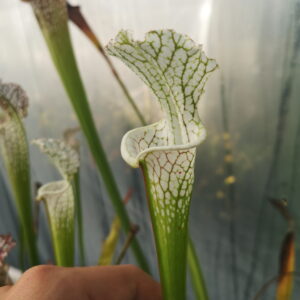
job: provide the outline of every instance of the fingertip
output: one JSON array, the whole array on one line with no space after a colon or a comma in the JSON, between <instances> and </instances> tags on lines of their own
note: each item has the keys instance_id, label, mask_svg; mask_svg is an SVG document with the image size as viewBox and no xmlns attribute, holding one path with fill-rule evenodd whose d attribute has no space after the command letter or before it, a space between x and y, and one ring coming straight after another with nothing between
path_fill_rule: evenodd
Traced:
<instances>
[{"instance_id":1,"label":"fingertip","mask_svg":"<svg viewBox=\"0 0 300 300\"><path fill-rule=\"evenodd\" d=\"M139 300L162 300L162 294L161 287L159 283L149 276L147 274L147 277L142 280L140 280L138 284L137 289L136 299Z\"/></svg>"}]
</instances>

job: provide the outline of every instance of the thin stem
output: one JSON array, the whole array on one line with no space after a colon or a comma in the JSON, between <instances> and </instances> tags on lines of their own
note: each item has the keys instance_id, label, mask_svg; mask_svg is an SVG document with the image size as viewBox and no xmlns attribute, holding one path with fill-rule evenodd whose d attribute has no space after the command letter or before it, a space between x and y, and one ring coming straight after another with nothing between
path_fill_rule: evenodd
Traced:
<instances>
[{"instance_id":1,"label":"thin stem","mask_svg":"<svg viewBox=\"0 0 300 300\"><path fill-rule=\"evenodd\" d=\"M79 253L80 265L84 266L85 264L85 259L84 240L83 225L82 206L81 202L80 183L80 170L77 171L79 172L75 174L73 181L73 186L75 202L75 215L77 227L78 240L79 248Z\"/></svg>"},{"instance_id":2,"label":"thin stem","mask_svg":"<svg viewBox=\"0 0 300 300\"><path fill-rule=\"evenodd\" d=\"M103 47L99 39L92 30L85 18L81 12L79 6L73 6L68 3L67 6L68 10L69 18L87 37L93 44L101 54L108 65L112 73L122 90L128 101L135 112L141 123L145 126L146 122L143 116L130 94L126 86L120 77L118 73L111 60L105 52Z\"/></svg>"},{"instance_id":3,"label":"thin stem","mask_svg":"<svg viewBox=\"0 0 300 300\"><path fill-rule=\"evenodd\" d=\"M122 249L117 259L116 260L116 265L120 264L125 256L126 253L133 239L138 232L139 230L139 226L133 224L131 230L128 234L126 240Z\"/></svg>"},{"instance_id":4,"label":"thin stem","mask_svg":"<svg viewBox=\"0 0 300 300\"><path fill-rule=\"evenodd\" d=\"M227 197L229 202L230 208L231 217L229 227L229 234L231 253L231 260L232 282L234 294L234 299L238 299L239 295L239 289L237 271L237 265L236 256L237 258L236 249L236 228L235 224L236 204L235 182L231 182L233 183L228 184L227 191ZM223 130L224 146L224 150L225 154L224 157L225 165L226 179L230 177L235 178L233 154L229 130L229 124L227 107L225 86L223 77L222 76L221 90L221 94L222 120Z\"/></svg>"},{"instance_id":5,"label":"thin stem","mask_svg":"<svg viewBox=\"0 0 300 300\"><path fill-rule=\"evenodd\" d=\"M253 299L254 300L263 300L262 296L264 296L264 295L267 290L272 284L277 282L279 280L280 276L280 275L278 275L268 280L259 290L255 295ZM282 275L288 277L294 277L299 276L299 273L297 272L288 272L284 274L282 274Z\"/></svg>"},{"instance_id":6,"label":"thin stem","mask_svg":"<svg viewBox=\"0 0 300 300\"><path fill-rule=\"evenodd\" d=\"M187 255L188 263L191 274L192 281L195 294L197 300L207 300L209 299L206 287L205 282L199 262L197 256L194 245L190 237L188 240L188 250Z\"/></svg>"}]
</instances>

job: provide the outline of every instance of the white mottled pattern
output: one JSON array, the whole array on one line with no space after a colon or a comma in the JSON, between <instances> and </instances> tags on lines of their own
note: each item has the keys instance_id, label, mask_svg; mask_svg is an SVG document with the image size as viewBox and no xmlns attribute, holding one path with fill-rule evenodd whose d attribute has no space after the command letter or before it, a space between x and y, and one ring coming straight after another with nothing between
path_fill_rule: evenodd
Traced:
<instances>
[{"instance_id":1,"label":"white mottled pattern","mask_svg":"<svg viewBox=\"0 0 300 300\"><path fill-rule=\"evenodd\" d=\"M28 151L26 135L21 118L27 116L28 98L24 90L19 86L13 83L3 84L0 80L0 139L1 153L7 168L12 176L16 176L21 173L26 174L28 166Z\"/></svg>"},{"instance_id":2,"label":"white mottled pattern","mask_svg":"<svg viewBox=\"0 0 300 300\"><path fill-rule=\"evenodd\" d=\"M194 177L194 170L195 148L179 151L165 150L167 151L156 151L148 153L145 157L144 161L145 167L144 171L146 172L151 195L154 216L158 217L157 222L164 233L169 233L170 229L175 227L179 230L185 230L187 224L189 209L191 195Z\"/></svg>"},{"instance_id":3,"label":"white mottled pattern","mask_svg":"<svg viewBox=\"0 0 300 300\"><path fill-rule=\"evenodd\" d=\"M122 139L121 152L125 161L133 167L143 166L152 209L155 219L166 238L172 227L185 233L194 176L194 163L196 148L205 138L205 130L198 115L197 106L209 74L217 68L215 60L207 58L200 45L198 45L186 35L179 34L171 30L158 30L147 33L144 41L135 41L128 31L120 31L116 38L110 42L106 48L108 53L119 58L141 78L151 89L158 99L164 114L165 118L154 124L129 131Z\"/></svg>"},{"instance_id":4,"label":"white mottled pattern","mask_svg":"<svg viewBox=\"0 0 300 300\"><path fill-rule=\"evenodd\" d=\"M29 103L29 101L26 92L18 85L14 83L2 83L1 78L0 81L0 106L4 112L1 114L5 114L9 117L13 112L10 112L11 109L8 105L9 102L18 114L22 118L27 116L27 111ZM0 119L0 124L7 120L8 118L4 118L4 116L2 115Z\"/></svg>"},{"instance_id":5,"label":"white mottled pattern","mask_svg":"<svg viewBox=\"0 0 300 300\"><path fill-rule=\"evenodd\" d=\"M203 127L200 121L197 110L197 105L201 95L204 91L204 86L208 75L218 67L215 60L207 58L203 51L201 46L192 41L188 36L177 33L171 30L158 30L147 33L144 41L134 41L128 31L120 31L116 38L108 44L107 49L108 53L119 58L135 72L152 90L157 97L165 114L168 137L167 145L176 145L190 143L195 143L199 138L203 136Z\"/></svg>"},{"instance_id":6,"label":"white mottled pattern","mask_svg":"<svg viewBox=\"0 0 300 300\"><path fill-rule=\"evenodd\" d=\"M78 152L76 151L62 140L56 139L36 139L32 143L37 145L43 153L47 154L48 156L58 169L63 177L68 178L74 175L78 170L80 162Z\"/></svg>"}]
</instances>

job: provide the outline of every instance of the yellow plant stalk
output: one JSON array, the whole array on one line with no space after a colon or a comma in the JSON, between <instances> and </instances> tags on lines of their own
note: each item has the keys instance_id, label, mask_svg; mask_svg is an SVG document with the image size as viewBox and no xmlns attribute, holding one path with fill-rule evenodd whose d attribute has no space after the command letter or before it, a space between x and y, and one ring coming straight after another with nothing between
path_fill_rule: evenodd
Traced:
<instances>
[{"instance_id":1,"label":"yellow plant stalk","mask_svg":"<svg viewBox=\"0 0 300 300\"><path fill-rule=\"evenodd\" d=\"M292 299L293 283L294 279L295 265L296 260L295 249L295 235L293 231L288 232L283 242L281 251L280 264L280 269L279 273L280 273L277 285L276 300L288 300Z\"/></svg>"}]
</instances>

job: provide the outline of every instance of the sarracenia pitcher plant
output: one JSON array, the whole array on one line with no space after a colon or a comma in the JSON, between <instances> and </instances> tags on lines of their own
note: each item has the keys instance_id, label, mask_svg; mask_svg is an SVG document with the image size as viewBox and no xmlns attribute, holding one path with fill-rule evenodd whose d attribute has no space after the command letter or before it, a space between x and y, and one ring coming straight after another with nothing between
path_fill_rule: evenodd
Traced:
<instances>
[{"instance_id":1,"label":"sarracenia pitcher plant","mask_svg":"<svg viewBox=\"0 0 300 300\"><path fill-rule=\"evenodd\" d=\"M47 155L57 168L64 180L47 183L38 190L37 201L43 201L45 205L54 248L55 257L57 265L62 266L69 267L74 265L74 231L75 201L77 189L75 179L79 169L79 157L78 152L62 140L56 139L39 139L32 142L38 146L39 146L40 150Z\"/></svg>"},{"instance_id":2,"label":"sarracenia pitcher plant","mask_svg":"<svg viewBox=\"0 0 300 300\"><path fill-rule=\"evenodd\" d=\"M18 85L11 83L2 83L0 79L0 140L1 152L11 185L14 198L16 202L17 211L20 221L20 233L23 237L25 244L25 249L29 256L30 264L35 265L39 263L34 226L32 210L31 182L30 177L29 154L27 138L22 119L27 116L28 102L28 98L24 90Z\"/></svg>"},{"instance_id":3,"label":"sarracenia pitcher plant","mask_svg":"<svg viewBox=\"0 0 300 300\"><path fill-rule=\"evenodd\" d=\"M127 31L122 31L107 46L108 53L119 58L141 78L151 89L158 99L164 115L162 120L154 124L129 131L123 138L121 146L121 153L125 161L132 167L142 167L149 203L151 217L154 231L164 297L165 300L185 300L187 241L189 208L194 177L194 164L196 152L196 147L205 139L205 130L198 115L197 106L200 97L204 90L204 86L209 74L217 68L215 60L207 58L201 47L193 42L189 37L170 30L158 30L147 33L144 41L135 41Z\"/></svg>"}]
</instances>

